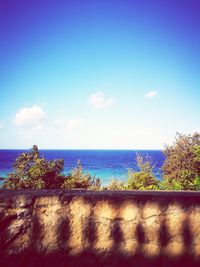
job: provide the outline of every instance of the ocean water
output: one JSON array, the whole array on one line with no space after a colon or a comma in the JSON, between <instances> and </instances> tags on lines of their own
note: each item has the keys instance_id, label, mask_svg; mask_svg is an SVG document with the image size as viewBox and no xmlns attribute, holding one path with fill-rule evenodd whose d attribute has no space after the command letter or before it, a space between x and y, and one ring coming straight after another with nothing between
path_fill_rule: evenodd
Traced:
<instances>
[{"instance_id":1,"label":"ocean water","mask_svg":"<svg viewBox=\"0 0 200 267\"><path fill-rule=\"evenodd\" d=\"M114 179L123 180L127 179L127 173L128 169L132 169L137 170L135 158L137 153L144 155L148 155L151 157L152 163L156 165L154 169L154 173L159 180L162 175L161 167L164 161L164 157L163 153L159 150L94 150L40 150L40 154L43 155L47 159L51 160L61 158L65 160L64 172L67 173L74 167L75 167L78 160L81 160L85 172L89 172L97 177L101 179L103 185L108 184L110 180ZM0 177L6 177L7 173L12 172L12 166L17 156L24 152L27 152L27 150L0 150Z\"/></svg>"}]
</instances>

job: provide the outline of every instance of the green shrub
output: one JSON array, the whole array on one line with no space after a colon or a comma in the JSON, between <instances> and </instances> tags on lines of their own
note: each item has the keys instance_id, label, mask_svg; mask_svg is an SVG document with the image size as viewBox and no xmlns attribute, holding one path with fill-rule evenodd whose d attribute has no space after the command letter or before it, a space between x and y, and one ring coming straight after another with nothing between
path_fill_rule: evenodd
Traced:
<instances>
[{"instance_id":1,"label":"green shrub","mask_svg":"<svg viewBox=\"0 0 200 267\"><path fill-rule=\"evenodd\" d=\"M126 188L130 190L158 190L159 188L159 181L155 178L153 174L141 171L139 172L129 171L128 177L127 186Z\"/></svg>"},{"instance_id":2,"label":"green shrub","mask_svg":"<svg viewBox=\"0 0 200 267\"><path fill-rule=\"evenodd\" d=\"M101 184L100 179L98 178L96 179L95 177L88 173L84 173L83 171L83 167L80 161L79 162L78 160L77 165L67 176L62 186L63 189L71 189L75 188L90 189L97 190L100 188Z\"/></svg>"},{"instance_id":3,"label":"green shrub","mask_svg":"<svg viewBox=\"0 0 200 267\"><path fill-rule=\"evenodd\" d=\"M42 188L49 189L60 188L64 181L64 177L62 174L64 163L63 159L59 159L48 161L44 157L40 157L38 147L34 145L31 150L31 151L27 153L23 153L16 158L14 165L14 171L8 175L9 176L5 179L2 187L8 189L44 189Z\"/></svg>"},{"instance_id":4,"label":"green shrub","mask_svg":"<svg viewBox=\"0 0 200 267\"><path fill-rule=\"evenodd\" d=\"M124 190L126 189L125 184L125 182L114 179L112 180L111 180L109 184L105 187L103 188L106 190Z\"/></svg>"},{"instance_id":5,"label":"green shrub","mask_svg":"<svg viewBox=\"0 0 200 267\"><path fill-rule=\"evenodd\" d=\"M62 159L51 160L49 161L44 158L40 156L39 152L38 147L34 145L30 151L31 152L23 153L17 157L14 164L14 168L13 172L9 174L7 178L3 179L3 183L2 188L9 189L60 189L58 188L69 189L81 188L88 189L99 190L101 185L100 179L97 179L89 174L85 174L83 171L82 165L80 161L78 161L77 165L70 173L66 175L62 174L64 165L64 160Z\"/></svg>"},{"instance_id":6,"label":"green shrub","mask_svg":"<svg viewBox=\"0 0 200 267\"><path fill-rule=\"evenodd\" d=\"M172 146L166 146L164 152L166 158L163 166L164 180L162 185L164 189L166 188L172 190L200 190L200 184L199 179L200 181L200 134L195 133L192 135L187 135L177 134L175 141Z\"/></svg>"},{"instance_id":7,"label":"green shrub","mask_svg":"<svg viewBox=\"0 0 200 267\"><path fill-rule=\"evenodd\" d=\"M151 163L151 161L149 157L147 156L145 157L139 154L137 154L136 159L137 165L139 169L139 171L134 171L130 169L128 172L128 179L127 183L126 188L130 190L155 190L159 189L159 182L153 174L153 170L154 166Z\"/></svg>"}]
</instances>

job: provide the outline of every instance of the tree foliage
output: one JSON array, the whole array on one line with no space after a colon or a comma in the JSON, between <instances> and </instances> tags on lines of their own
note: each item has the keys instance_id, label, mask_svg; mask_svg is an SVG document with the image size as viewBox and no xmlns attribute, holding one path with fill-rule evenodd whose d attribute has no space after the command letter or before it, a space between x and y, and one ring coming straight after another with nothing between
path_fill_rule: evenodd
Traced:
<instances>
[{"instance_id":1,"label":"tree foliage","mask_svg":"<svg viewBox=\"0 0 200 267\"><path fill-rule=\"evenodd\" d=\"M195 133L192 135L177 134L174 143L171 145L167 145L164 150L165 160L162 168L163 170L163 181L160 181L154 176L153 171L155 165L152 164L151 159L148 155L144 156L137 154L136 159L138 170L128 170L128 177L127 181L112 180L108 186L104 187L104 189L113 190L122 190L126 189L131 190L200 190L200 133ZM31 150L18 156L15 161L13 167L13 172L10 173L7 178L1 179L3 183L2 188L9 189L72 189L77 188L97 190L101 189L101 181L97 178L89 173L85 173L82 165L80 161L78 161L76 166L67 174L63 174L64 163L64 159L46 160L39 152L38 147L34 145Z\"/></svg>"},{"instance_id":2,"label":"tree foliage","mask_svg":"<svg viewBox=\"0 0 200 267\"><path fill-rule=\"evenodd\" d=\"M80 161L78 161L76 167L72 169L70 173L69 173L62 186L63 189L71 189L75 188L90 189L94 189L98 190L100 188L101 184L100 179L98 178L96 179L95 177L88 173L84 173L83 171L83 167Z\"/></svg>"},{"instance_id":3,"label":"tree foliage","mask_svg":"<svg viewBox=\"0 0 200 267\"><path fill-rule=\"evenodd\" d=\"M139 171L134 171L130 169L128 172L128 179L126 188L130 190L154 190L159 189L159 182L154 175L153 172L154 165L152 165L150 157L148 155L145 157L139 154L136 155L136 160Z\"/></svg>"},{"instance_id":4,"label":"tree foliage","mask_svg":"<svg viewBox=\"0 0 200 267\"><path fill-rule=\"evenodd\" d=\"M111 180L109 184L105 187L104 188L104 189L109 190L124 190L126 189L126 185L125 182L118 180L115 179Z\"/></svg>"},{"instance_id":5,"label":"tree foliage","mask_svg":"<svg viewBox=\"0 0 200 267\"><path fill-rule=\"evenodd\" d=\"M31 152L23 153L16 158L14 165L14 171L9 174L8 178L6 178L2 188L13 189L37 189L41 188L52 189L61 187L61 186L64 181L64 177L62 174L64 163L63 159L50 160L50 161L46 160L45 158L40 156L38 148L35 144L30 151Z\"/></svg>"},{"instance_id":6,"label":"tree foliage","mask_svg":"<svg viewBox=\"0 0 200 267\"><path fill-rule=\"evenodd\" d=\"M84 174L82 165L80 161L77 164L77 165L69 174L65 175L63 173L64 163L64 159L47 160L43 157L41 157L37 146L34 145L30 151L31 152L23 153L17 157L13 166L14 168L13 172L8 175L8 177L3 180L3 188L8 189L57 189L61 188L66 189L82 188L87 189L99 189L101 184L99 179L97 179L89 174Z\"/></svg>"},{"instance_id":7,"label":"tree foliage","mask_svg":"<svg viewBox=\"0 0 200 267\"><path fill-rule=\"evenodd\" d=\"M164 152L166 158L163 165L164 181L163 185L164 189L187 190L200 190L200 133L195 133L192 135L184 135L179 133L176 135L175 142L170 146L166 146Z\"/></svg>"}]
</instances>

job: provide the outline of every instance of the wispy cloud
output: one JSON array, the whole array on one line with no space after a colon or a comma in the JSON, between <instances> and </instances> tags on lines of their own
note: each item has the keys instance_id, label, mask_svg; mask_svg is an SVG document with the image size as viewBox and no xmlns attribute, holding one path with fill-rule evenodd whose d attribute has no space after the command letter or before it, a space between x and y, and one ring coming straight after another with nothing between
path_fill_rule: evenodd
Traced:
<instances>
[{"instance_id":1,"label":"wispy cloud","mask_svg":"<svg viewBox=\"0 0 200 267\"><path fill-rule=\"evenodd\" d=\"M84 120L80 118L76 117L78 118L73 118L69 120L60 119L56 119L54 122L57 128L57 131L60 133L67 135L71 135L71 134L73 130L78 128L83 124Z\"/></svg>"},{"instance_id":2,"label":"wispy cloud","mask_svg":"<svg viewBox=\"0 0 200 267\"><path fill-rule=\"evenodd\" d=\"M156 91L150 91L145 94L145 98L152 98L157 97L155 96L159 93Z\"/></svg>"},{"instance_id":3,"label":"wispy cloud","mask_svg":"<svg viewBox=\"0 0 200 267\"><path fill-rule=\"evenodd\" d=\"M3 127L3 124L1 122L0 124L0 129L4 128Z\"/></svg>"},{"instance_id":4,"label":"wispy cloud","mask_svg":"<svg viewBox=\"0 0 200 267\"><path fill-rule=\"evenodd\" d=\"M24 128L30 128L35 130L39 130L43 129L43 125L46 114L42 108L36 105L31 106L33 107L24 107L22 108L17 112L13 121L13 123L17 126Z\"/></svg>"},{"instance_id":5,"label":"wispy cloud","mask_svg":"<svg viewBox=\"0 0 200 267\"><path fill-rule=\"evenodd\" d=\"M116 102L114 98L109 97L105 96L106 95L102 92L97 92L95 93L90 95L89 98L89 104L90 104L94 107L98 109L106 108L112 106Z\"/></svg>"}]
</instances>

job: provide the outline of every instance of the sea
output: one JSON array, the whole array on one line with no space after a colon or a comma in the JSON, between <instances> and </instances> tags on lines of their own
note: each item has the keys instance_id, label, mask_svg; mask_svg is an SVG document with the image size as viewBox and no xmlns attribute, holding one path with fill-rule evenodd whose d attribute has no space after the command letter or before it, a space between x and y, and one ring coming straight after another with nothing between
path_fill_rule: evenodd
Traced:
<instances>
[{"instance_id":1,"label":"sea","mask_svg":"<svg viewBox=\"0 0 200 267\"><path fill-rule=\"evenodd\" d=\"M161 150L40 150L40 155L44 157L49 160L63 158L65 163L64 168L64 173L68 173L75 167L78 160L80 160L83 166L84 173L90 173L101 179L102 185L107 185L111 180L115 179L123 181L127 179L127 174L129 169L137 171L136 158L137 153L138 153L144 156L148 155L151 159L152 164L155 165L153 172L158 179L162 179L162 171L161 167L165 159L164 155ZM13 169L13 164L17 156L24 152L28 152L28 150L8 150L4 149L0 151L0 177L6 177Z\"/></svg>"}]
</instances>

